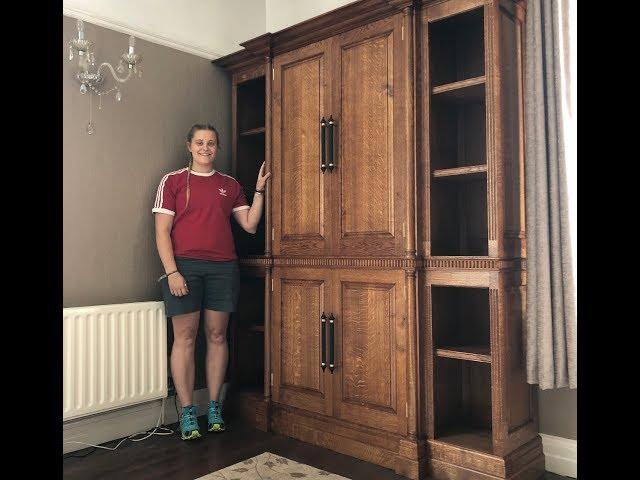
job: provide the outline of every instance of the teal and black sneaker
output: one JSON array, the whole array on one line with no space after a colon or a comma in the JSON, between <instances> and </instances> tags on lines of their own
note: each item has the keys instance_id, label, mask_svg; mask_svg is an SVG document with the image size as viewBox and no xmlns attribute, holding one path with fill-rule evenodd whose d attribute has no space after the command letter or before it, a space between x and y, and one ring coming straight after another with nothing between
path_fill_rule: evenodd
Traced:
<instances>
[{"instance_id":1,"label":"teal and black sneaker","mask_svg":"<svg viewBox=\"0 0 640 480\"><path fill-rule=\"evenodd\" d=\"M208 416L208 432L221 432L225 430L225 426L224 421L222 417L222 405L218 402L214 400L209 401Z\"/></svg>"},{"instance_id":2,"label":"teal and black sneaker","mask_svg":"<svg viewBox=\"0 0 640 480\"><path fill-rule=\"evenodd\" d=\"M184 440L191 440L196 439L201 437L199 430L199 426L197 421L196 410L194 405L193 405L183 407L181 416L180 420L181 438Z\"/></svg>"}]
</instances>

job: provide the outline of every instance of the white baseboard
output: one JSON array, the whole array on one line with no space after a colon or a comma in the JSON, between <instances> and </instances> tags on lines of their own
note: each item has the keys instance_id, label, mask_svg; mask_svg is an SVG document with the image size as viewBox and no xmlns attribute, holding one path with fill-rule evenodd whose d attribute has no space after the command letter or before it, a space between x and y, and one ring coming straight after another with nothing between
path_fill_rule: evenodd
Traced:
<instances>
[{"instance_id":1,"label":"white baseboard","mask_svg":"<svg viewBox=\"0 0 640 480\"><path fill-rule=\"evenodd\" d=\"M154 428L161 413L162 399L146 403L124 408L67 422L63 424L63 454L87 448L87 445L76 443L64 443L70 441L82 442L97 445L123 438L138 432L143 432ZM205 388L195 391L193 400L197 410L198 415L204 415L207 411L209 400L208 390ZM175 404L174 403L174 396L164 399L164 420L163 424L168 425L178 421ZM220 394L220 400L224 401L228 385L224 384Z\"/></svg>"},{"instance_id":2,"label":"white baseboard","mask_svg":"<svg viewBox=\"0 0 640 480\"><path fill-rule=\"evenodd\" d=\"M543 452L545 456L545 467L546 471L559 475L577 478L577 440L569 439L540 433L542 439L543 447Z\"/></svg>"}]
</instances>

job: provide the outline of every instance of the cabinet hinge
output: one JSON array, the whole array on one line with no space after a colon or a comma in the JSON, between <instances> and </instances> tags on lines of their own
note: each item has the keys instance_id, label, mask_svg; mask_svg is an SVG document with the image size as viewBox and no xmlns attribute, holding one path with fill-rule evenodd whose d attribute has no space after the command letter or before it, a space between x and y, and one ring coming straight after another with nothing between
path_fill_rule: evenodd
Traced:
<instances>
[{"instance_id":1,"label":"cabinet hinge","mask_svg":"<svg viewBox=\"0 0 640 480\"><path fill-rule=\"evenodd\" d=\"M401 28L401 40L404 40L404 25L402 25Z\"/></svg>"},{"instance_id":2,"label":"cabinet hinge","mask_svg":"<svg viewBox=\"0 0 640 480\"><path fill-rule=\"evenodd\" d=\"M402 227L402 232L403 238L406 238L406 224L407 223L403 222Z\"/></svg>"},{"instance_id":3,"label":"cabinet hinge","mask_svg":"<svg viewBox=\"0 0 640 480\"><path fill-rule=\"evenodd\" d=\"M273 242L274 240L275 235L274 231L274 227L272 227L271 238Z\"/></svg>"},{"instance_id":4,"label":"cabinet hinge","mask_svg":"<svg viewBox=\"0 0 640 480\"><path fill-rule=\"evenodd\" d=\"M271 282L271 290L273 293L274 289L274 280L272 277Z\"/></svg>"},{"instance_id":5,"label":"cabinet hinge","mask_svg":"<svg viewBox=\"0 0 640 480\"><path fill-rule=\"evenodd\" d=\"M270 377L270 385L273 386L273 372L271 372Z\"/></svg>"},{"instance_id":6,"label":"cabinet hinge","mask_svg":"<svg viewBox=\"0 0 640 480\"><path fill-rule=\"evenodd\" d=\"M275 70L273 66L272 68L272 80L274 80L275 76Z\"/></svg>"},{"instance_id":7,"label":"cabinet hinge","mask_svg":"<svg viewBox=\"0 0 640 480\"><path fill-rule=\"evenodd\" d=\"M405 415L408 419L408 402L406 402L405 405L406 409L405 410Z\"/></svg>"}]
</instances>

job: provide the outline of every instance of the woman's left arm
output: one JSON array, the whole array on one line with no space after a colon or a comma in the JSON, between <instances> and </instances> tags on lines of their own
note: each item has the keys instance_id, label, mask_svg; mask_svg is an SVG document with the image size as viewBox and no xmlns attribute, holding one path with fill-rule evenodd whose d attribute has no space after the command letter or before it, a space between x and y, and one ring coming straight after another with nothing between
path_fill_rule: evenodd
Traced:
<instances>
[{"instance_id":1,"label":"woman's left arm","mask_svg":"<svg viewBox=\"0 0 640 480\"><path fill-rule=\"evenodd\" d=\"M250 233L255 234L262 215L264 202L264 195L266 182L271 175L271 172L264 173L265 167L264 161L259 171L256 185L256 189L250 209L239 210L234 212L234 217L240 226L246 231Z\"/></svg>"}]
</instances>

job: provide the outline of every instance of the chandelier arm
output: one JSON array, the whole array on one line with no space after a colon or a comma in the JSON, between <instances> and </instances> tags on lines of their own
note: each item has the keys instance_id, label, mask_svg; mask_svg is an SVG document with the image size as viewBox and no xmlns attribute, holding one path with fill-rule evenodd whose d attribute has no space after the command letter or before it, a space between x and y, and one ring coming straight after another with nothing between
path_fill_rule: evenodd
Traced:
<instances>
[{"instance_id":1,"label":"chandelier arm","mask_svg":"<svg viewBox=\"0 0 640 480\"><path fill-rule=\"evenodd\" d=\"M103 63L98 67L97 72L100 73L101 68L107 66L115 80L121 83L124 83L130 79L132 73L132 69L129 69L128 74L123 78L118 77L118 76L115 71L111 65L111 64L104 62L106 63Z\"/></svg>"}]
</instances>

